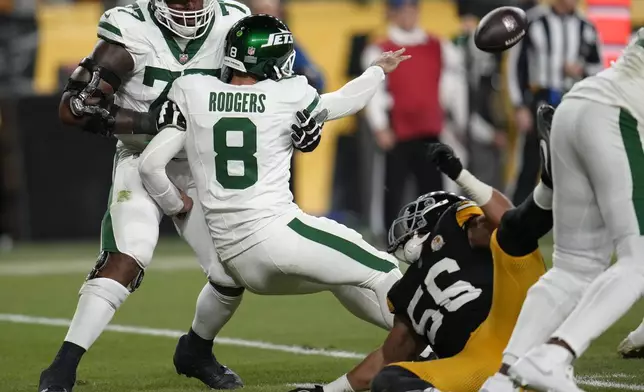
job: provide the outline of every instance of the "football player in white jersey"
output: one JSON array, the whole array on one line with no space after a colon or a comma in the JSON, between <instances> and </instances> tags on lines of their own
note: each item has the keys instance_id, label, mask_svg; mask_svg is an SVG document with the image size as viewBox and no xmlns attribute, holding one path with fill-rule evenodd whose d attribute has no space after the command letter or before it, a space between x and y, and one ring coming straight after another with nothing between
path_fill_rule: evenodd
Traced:
<instances>
[{"instance_id":1,"label":"football player in white jersey","mask_svg":"<svg viewBox=\"0 0 644 392\"><path fill-rule=\"evenodd\" d=\"M640 30L618 60L609 68L576 84L554 113L551 134L550 152L554 189L554 243L553 267L531 288L503 359L505 371L516 383L537 391L578 392L573 376L572 361L582 355L591 343L626 313L644 292L644 152L642 146L644 131L644 107L641 103L641 93L644 88L644 30ZM498 374L496 382L482 388L487 391L511 391L513 386ZM618 258L615 264L610 265L613 250Z\"/></svg>"},{"instance_id":2,"label":"football player in white jersey","mask_svg":"<svg viewBox=\"0 0 644 392\"><path fill-rule=\"evenodd\" d=\"M175 153L185 148L198 191L198 204L192 211L203 209L209 228L223 264L235 279L252 292L263 294L301 294L329 290L355 315L383 328L391 328L393 321L386 302L387 291L401 276L396 258L372 247L356 232L331 220L307 215L295 205L288 185L290 160L293 150L291 123L297 112L306 109L320 121L337 118L354 113L364 107L385 77L407 58L402 52L386 53L359 77L335 92L319 96L304 77L291 74L294 56L293 37L285 24L269 15L253 15L240 20L228 33L221 79L205 75L184 76L175 81L161 110L158 125L160 132L151 142L141 156L140 171L144 186L165 212L170 215L186 210L189 205L168 177L165 167Z\"/></svg>"},{"instance_id":3,"label":"football player in white jersey","mask_svg":"<svg viewBox=\"0 0 644 392\"><path fill-rule=\"evenodd\" d=\"M139 285L150 262L158 239L158 226L163 213L143 188L138 173L139 155L156 131L154 112L165 100L173 80L182 75L196 73L218 75L223 59L223 45L227 31L236 21L250 13L247 7L233 0L140 0L130 6L113 8L104 13L98 25L98 42L90 56L82 61L71 77L61 101L60 116L64 123L80 127L86 131L118 138L108 210L102 224L101 256L82 287L77 308L65 340L52 364L41 374L39 392L71 392L76 378L76 369L81 358L102 332L118 308ZM191 332L180 340L174 358L175 367L179 373L198 378L211 388L224 389L239 387L242 383L238 376L218 363L212 353L212 339L239 305L243 288L227 275L219 261L202 214L196 208L188 217L174 219L178 232L193 248L208 280L197 301L197 307L204 314L216 314L217 318L195 319ZM167 167L170 176L188 195L197 196L185 155L178 154Z\"/></svg>"}]
</instances>

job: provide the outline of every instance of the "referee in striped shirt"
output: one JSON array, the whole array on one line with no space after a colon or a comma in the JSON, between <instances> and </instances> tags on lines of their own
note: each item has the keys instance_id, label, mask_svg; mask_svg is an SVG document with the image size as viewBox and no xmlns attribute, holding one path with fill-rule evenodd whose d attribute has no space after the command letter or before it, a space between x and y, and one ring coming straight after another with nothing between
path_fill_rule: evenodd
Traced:
<instances>
[{"instance_id":1,"label":"referee in striped shirt","mask_svg":"<svg viewBox=\"0 0 644 392\"><path fill-rule=\"evenodd\" d=\"M547 103L554 106L558 105L564 93L568 91L574 83L601 70L603 65L599 40L595 26L577 12L577 0L552 0L550 5L535 6L526 12L530 23L525 38L509 52L507 67L508 88L515 111L516 124L521 136L518 143L517 166L521 168L514 187L513 203L517 206L528 196L533 189L539 173L540 163L538 141L534 129L536 109L540 104Z\"/></svg>"}]
</instances>

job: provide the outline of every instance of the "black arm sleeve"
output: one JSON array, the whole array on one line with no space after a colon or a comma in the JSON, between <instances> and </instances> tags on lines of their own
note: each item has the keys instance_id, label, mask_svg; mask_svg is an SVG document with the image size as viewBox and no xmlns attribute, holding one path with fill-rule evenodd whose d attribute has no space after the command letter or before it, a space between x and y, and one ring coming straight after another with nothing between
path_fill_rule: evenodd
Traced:
<instances>
[{"instance_id":1,"label":"black arm sleeve","mask_svg":"<svg viewBox=\"0 0 644 392\"><path fill-rule=\"evenodd\" d=\"M588 23L582 23L582 39L584 42L585 49L584 50L585 54L584 59L586 64L584 68L584 78L593 75L598 72L603 68L603 61L601 51L601 43L595 26ZM586 43L585 41L586 31L591 31L594 38Z\"/></svg>"},{"instance_id":2,"label":"black arm sleeve","mask_svg":"<svg viewBox=\"0 0 644 392\"><path fill-rule=\"evenodd\" d=\"M519 257L527 255L535 251L538 247L538 240L552 229L553 223L553 215L551 210L545 210L539 207L535 202L532 194L519 206L506 212L502 218L497 233L497 240L501 249L509 255L515 257Z\"/></svg>"}]
</instances>

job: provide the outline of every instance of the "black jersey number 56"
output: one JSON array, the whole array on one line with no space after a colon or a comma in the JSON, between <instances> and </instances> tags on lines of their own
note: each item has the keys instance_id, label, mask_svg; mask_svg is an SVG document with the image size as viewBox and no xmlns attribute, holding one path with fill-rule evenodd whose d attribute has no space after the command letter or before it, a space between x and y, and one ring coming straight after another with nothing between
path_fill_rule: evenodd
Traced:
<instances>
[{"instance_id":1,"label":"black jersey number 56","mask_svg":"<svg viewBox=\"0 0 644 392\"><path fill-rule=\"evenodd\" d=\"M427 293L432 297L435 309L428 306L423 312L418 321L414 316L415 311L425 293L422 286L419 286L408 306L407 312L410 317L413 328L420 335L426 334L431 344L434 344L436 335L443 322L445 312L446 313L458 311L462 306L478 298L481 294L482 290L474 287L471 283L465 281L459 280L453 283L448 287L444 289L440 289L435 282L436 277L444 273L452 274L460 270L458 263L454 260L450 258L444 258L433 265L429 270L424 282ZM425 305L432 301L421 301ZM431 326L427 325L431 321Z\"/></svg>"}]
</instances>

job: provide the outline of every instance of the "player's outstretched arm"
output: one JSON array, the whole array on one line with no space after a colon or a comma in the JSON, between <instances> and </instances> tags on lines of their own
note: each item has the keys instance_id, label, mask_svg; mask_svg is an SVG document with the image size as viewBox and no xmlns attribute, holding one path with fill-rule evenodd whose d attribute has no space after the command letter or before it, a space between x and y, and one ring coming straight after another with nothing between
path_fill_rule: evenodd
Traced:
<instances>
[{"instance_id":1,"label":"player's outstretched arm","mask_svg":"<svg viewBox=\"0 0 644 392\"><path fill-rule=\"evenodd\" d=\"M187 212L191 209L192 203L169 179L166 172L166 166L184 147L186 136L186 124L185 119L175 103L167 100L161 107L158 124L159 132L146 147L141 155L139 165L139 172L144 187L166 215L173 216Z\"/></svg>"},{"instance_id":2,"label":"player's outstretched arm","mask_svg":"<svg viewBox=\"0 0 644 392\"><path fill-rule=\"evenodd\" d=\"M374 95L385 78L385 74L393 72L398 66L402 62L412 57L404 54L405 50L404 48L394 52L384 52L380 56L370 67L366 69L362 75L349 82L337 91L321 95L320 105L319 106L322 110L326 109L328 113L326 120L331 120L340 118L354 114L363 109Z\"/></svg>"},{"instance_id":3,"label":"player's outstretched arm","mask_svg":"<svg viewBox=\"0 0 644 392\"><path fill-rule=\"evenodd\" d=\"M396 315L394 319L394 326L390 331L383 345L368 355L364 360L345 375L333 382L322 387L324 392L348 392L368 390L373 379L386 365L397 362L415 360L425 347L427 345L418 338L408 320L403 316Z\"/></svg>"},{"instance_id":4,"label":"player's outstretched arm","mask_svg":"<svg viewBox=\"0 0 644 392\"><path fill-rule=\"evenodd\" d=\"M476 202L483 211L487 221L495 227L499 225L504 214L513 207L509 199L499 191L488 185L482 182L464 168L460 160L455 154L451 147L442 143L434 143L429 148L429 152L430 158L437 168L460 186L474 202Z\"/></svg>"},{"instance_id":5,"label":"player's outstretched arm","mask_svg":"<svg viewBox=\"0 0 644 392\"><path fill-rule=\"evenodd\" d=\"M109 136L116 134L156 134L156 128L149 114L121 108L113 104L113 96L119 88L122 81L134 69L134 62L131 55L123 46L100 39L89 57L83 59L79 65L71 75L60 102L59 109L59 117L64 124L75 126L89 132Z\"/></svg>"},{"instance_id":6,"label":"player's outstretched arm","mask_svg":"<svg viewBox=\"0 0 644 392\"><path fill-rule=\"evenodd\" d=\"M537 109L537 128L540 147L540 155L542 167L541 180L527 199L517 207L507 212L503 218L497 234L497 239L500 247L507 253L514 256L520 256L530 254L538 248L538 240L553 228L553 215L552 211L553 187L550 151L550 131L554 115L555 109L548 105L543 105Z\"/></svg>"}]
</instances>

